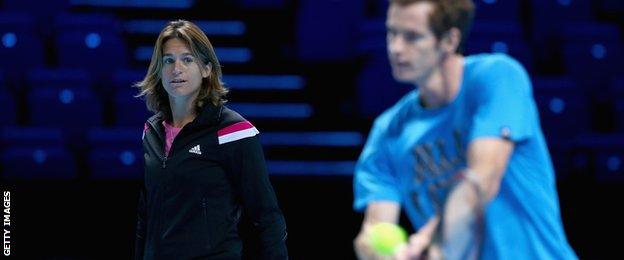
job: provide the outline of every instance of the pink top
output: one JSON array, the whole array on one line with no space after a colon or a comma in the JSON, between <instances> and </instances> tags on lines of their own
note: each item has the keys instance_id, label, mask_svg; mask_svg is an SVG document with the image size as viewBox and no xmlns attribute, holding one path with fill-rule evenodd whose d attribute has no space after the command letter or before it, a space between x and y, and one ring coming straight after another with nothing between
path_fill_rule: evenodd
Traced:
<instances>
[{"instance_id":1,"label":"pink top","mask_svg":"<svg viewBox=\"0 0 624 260\"><path fill-rule=\"evenodd\" d=\"M165 139L166 139L164 147L165 156L168 156L170 149L174 139L179 133L182 128L178 128L174 127L168 123L167 123L163 120L162 124L163 124L165 131Z\"/></svg>"}]
</instances>

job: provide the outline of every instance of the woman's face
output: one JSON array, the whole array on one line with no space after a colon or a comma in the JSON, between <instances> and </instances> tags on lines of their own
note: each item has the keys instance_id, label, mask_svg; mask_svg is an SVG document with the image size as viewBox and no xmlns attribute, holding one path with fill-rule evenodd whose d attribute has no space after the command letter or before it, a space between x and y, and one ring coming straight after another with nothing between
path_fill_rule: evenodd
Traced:
<instances>
[{"instance_id":1,"label":"woman's face","mask_svg":"<svg viewBox=\"0 0 624 260\"><path fill-rule=\"evenodd\" d=\"M165 42L163 50L163 65L161 73L161 81L170 98L180 99L181 98L189 100L196 97L201 87L202 79L209 76L211 68L210 64L204 66L202 62L192 54L188 46L183 40L177 38L173 38Z\"/></svg>"}]
</instances>

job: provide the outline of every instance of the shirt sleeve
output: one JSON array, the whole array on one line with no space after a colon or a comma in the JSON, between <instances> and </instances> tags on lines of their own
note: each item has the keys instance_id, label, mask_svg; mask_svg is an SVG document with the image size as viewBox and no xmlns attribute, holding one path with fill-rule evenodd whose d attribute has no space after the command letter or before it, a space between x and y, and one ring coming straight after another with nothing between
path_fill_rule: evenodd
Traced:
<instances>
[{"instance_id":1,"label":"shirt sleeve","mask_svg":"<svg viewBox=\"0 0 624 260\"><path fill-rule=\"evenodd\" d=\"M147 230L147 209L146 192L144 180L143 175L141 175L141 187L137 204L137 218L135 234L135 250L134 259L138 260L143 259L146 234ZM145 142L145 136L149 128L148 123L145 121L142 138L143 142Z\"/></svg>"},{"instance_id":2,"label":"shirt sleeve","mask_svg":"<svg viewBox=\"0 0 624 260\"><path fill-rule=\"evenodd\" d=\"M354 176L354 200L353 209L360 212L366 209L367 205L373 201L393 201L401 204L401 199L396 180L390 164L389 157L385 136L385 128L382 120L378 119L374 124L368 139L356 165Z\"/></svg>"},{"instance_id":3,"label":"shirt sleeve","mask_svg":"<svg viewBox=\"0 0 624 260\"><path fill-rule=\"evenodd\" d=\"M499 137L516 142L520 142L531 136L536 123L536 109L534 104L529 76L520 64L507 56L497 55L477 69L475 81L475 89L471 90L474 111L475 111L469 136L469 142L482 137Z\"/></svg>"},{"instance_id":4,"label":"shirt sleeve","mask_svg":"<svg viewBox=\"0 0 624 260\"><path fill-rule=\"evenodd\" d=\"M243 207L246 213L250 217L255 232L258 236L260 244L260 255L254 258L261 259L287 259L288 255L285 243L287 235L285 219L280 209L272 186L268 177L268 173L262 147L257 135L253 135L227 144L226 153L229 154L229 166L238 180L238 186L240 191Z\"/></svg>"}]
</instances>

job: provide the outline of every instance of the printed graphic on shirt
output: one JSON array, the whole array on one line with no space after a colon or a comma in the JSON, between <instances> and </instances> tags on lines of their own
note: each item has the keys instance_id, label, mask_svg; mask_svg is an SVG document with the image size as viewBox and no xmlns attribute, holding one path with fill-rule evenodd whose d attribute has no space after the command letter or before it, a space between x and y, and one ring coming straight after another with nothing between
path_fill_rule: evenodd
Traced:
<instances>
[{"instance_id":1,"label":"printed graphic on shirt","mask_svg":"<svg viewBox=\"0 0 624 260\"><path fill-rule=\"evenodd\" d=\"M446 138L440 138L433 142L419 143L415 145L412 151L415 161L413 172L413 181L420 187L425 186L426 190L420 189L414 190L409 194L416 209L421 215L426 216L425 212L418 197L423 196L422 192L426 192L436 212L440 211L450 190L458 181L460 177L459 172L466 162L465 147L463 144L460 131L455 130L452 135Z\"/></svg>"},{"instance_id":2,"label":"printed graphic on shirt","mask_svg":"<svg viewBox=\"0 0 624 260\"><path fill-rule=\"evenodd\" d=\"M189 153L192 153L200 155L202 154L201 152L200 145L197 145L195 146L189 150Z\"/></svg>"},{"instance_id":3,"label":"printed graphic on shirt","mask_svg":"<svg viewBox=\"0 0 624 260\"><path fill-rule=\"evenodd\" d=\"M256 136L260 132L248 121L243 121L229 126L222 129L218 131L218 138L219 144L223 144L239 140L244 138Z\"/></svg>"}]
</instances>

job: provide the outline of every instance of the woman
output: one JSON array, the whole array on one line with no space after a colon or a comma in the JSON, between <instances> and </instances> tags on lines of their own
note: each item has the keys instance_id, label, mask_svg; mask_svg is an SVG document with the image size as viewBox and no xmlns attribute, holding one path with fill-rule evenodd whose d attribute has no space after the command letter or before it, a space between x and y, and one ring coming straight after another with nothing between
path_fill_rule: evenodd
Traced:
<instances>
[{"instance_id":1,"label":"woman","mask_svg":"<svg viewBox=\"0 0 624 260\"><path fill-rule=\"evenodd\" d=\"M144 124L143 145L145 160L145 179L139 202L136 244L136 259L237 259L241 258L242 244L237 227L242 210L250 217L259 237L261 252L257 258L272 259L287 259L285 222L268 178L262 149L257 136L258 132L254 126L238 114L224 106L226 90L221 83L221 69L213 48L206 35L193 23L182 20L167 23L157 39L147 74L143 80L135 85L141 90L139 96L145 96L148 109L156 113Z\"/></svg>"}]
</instances>

